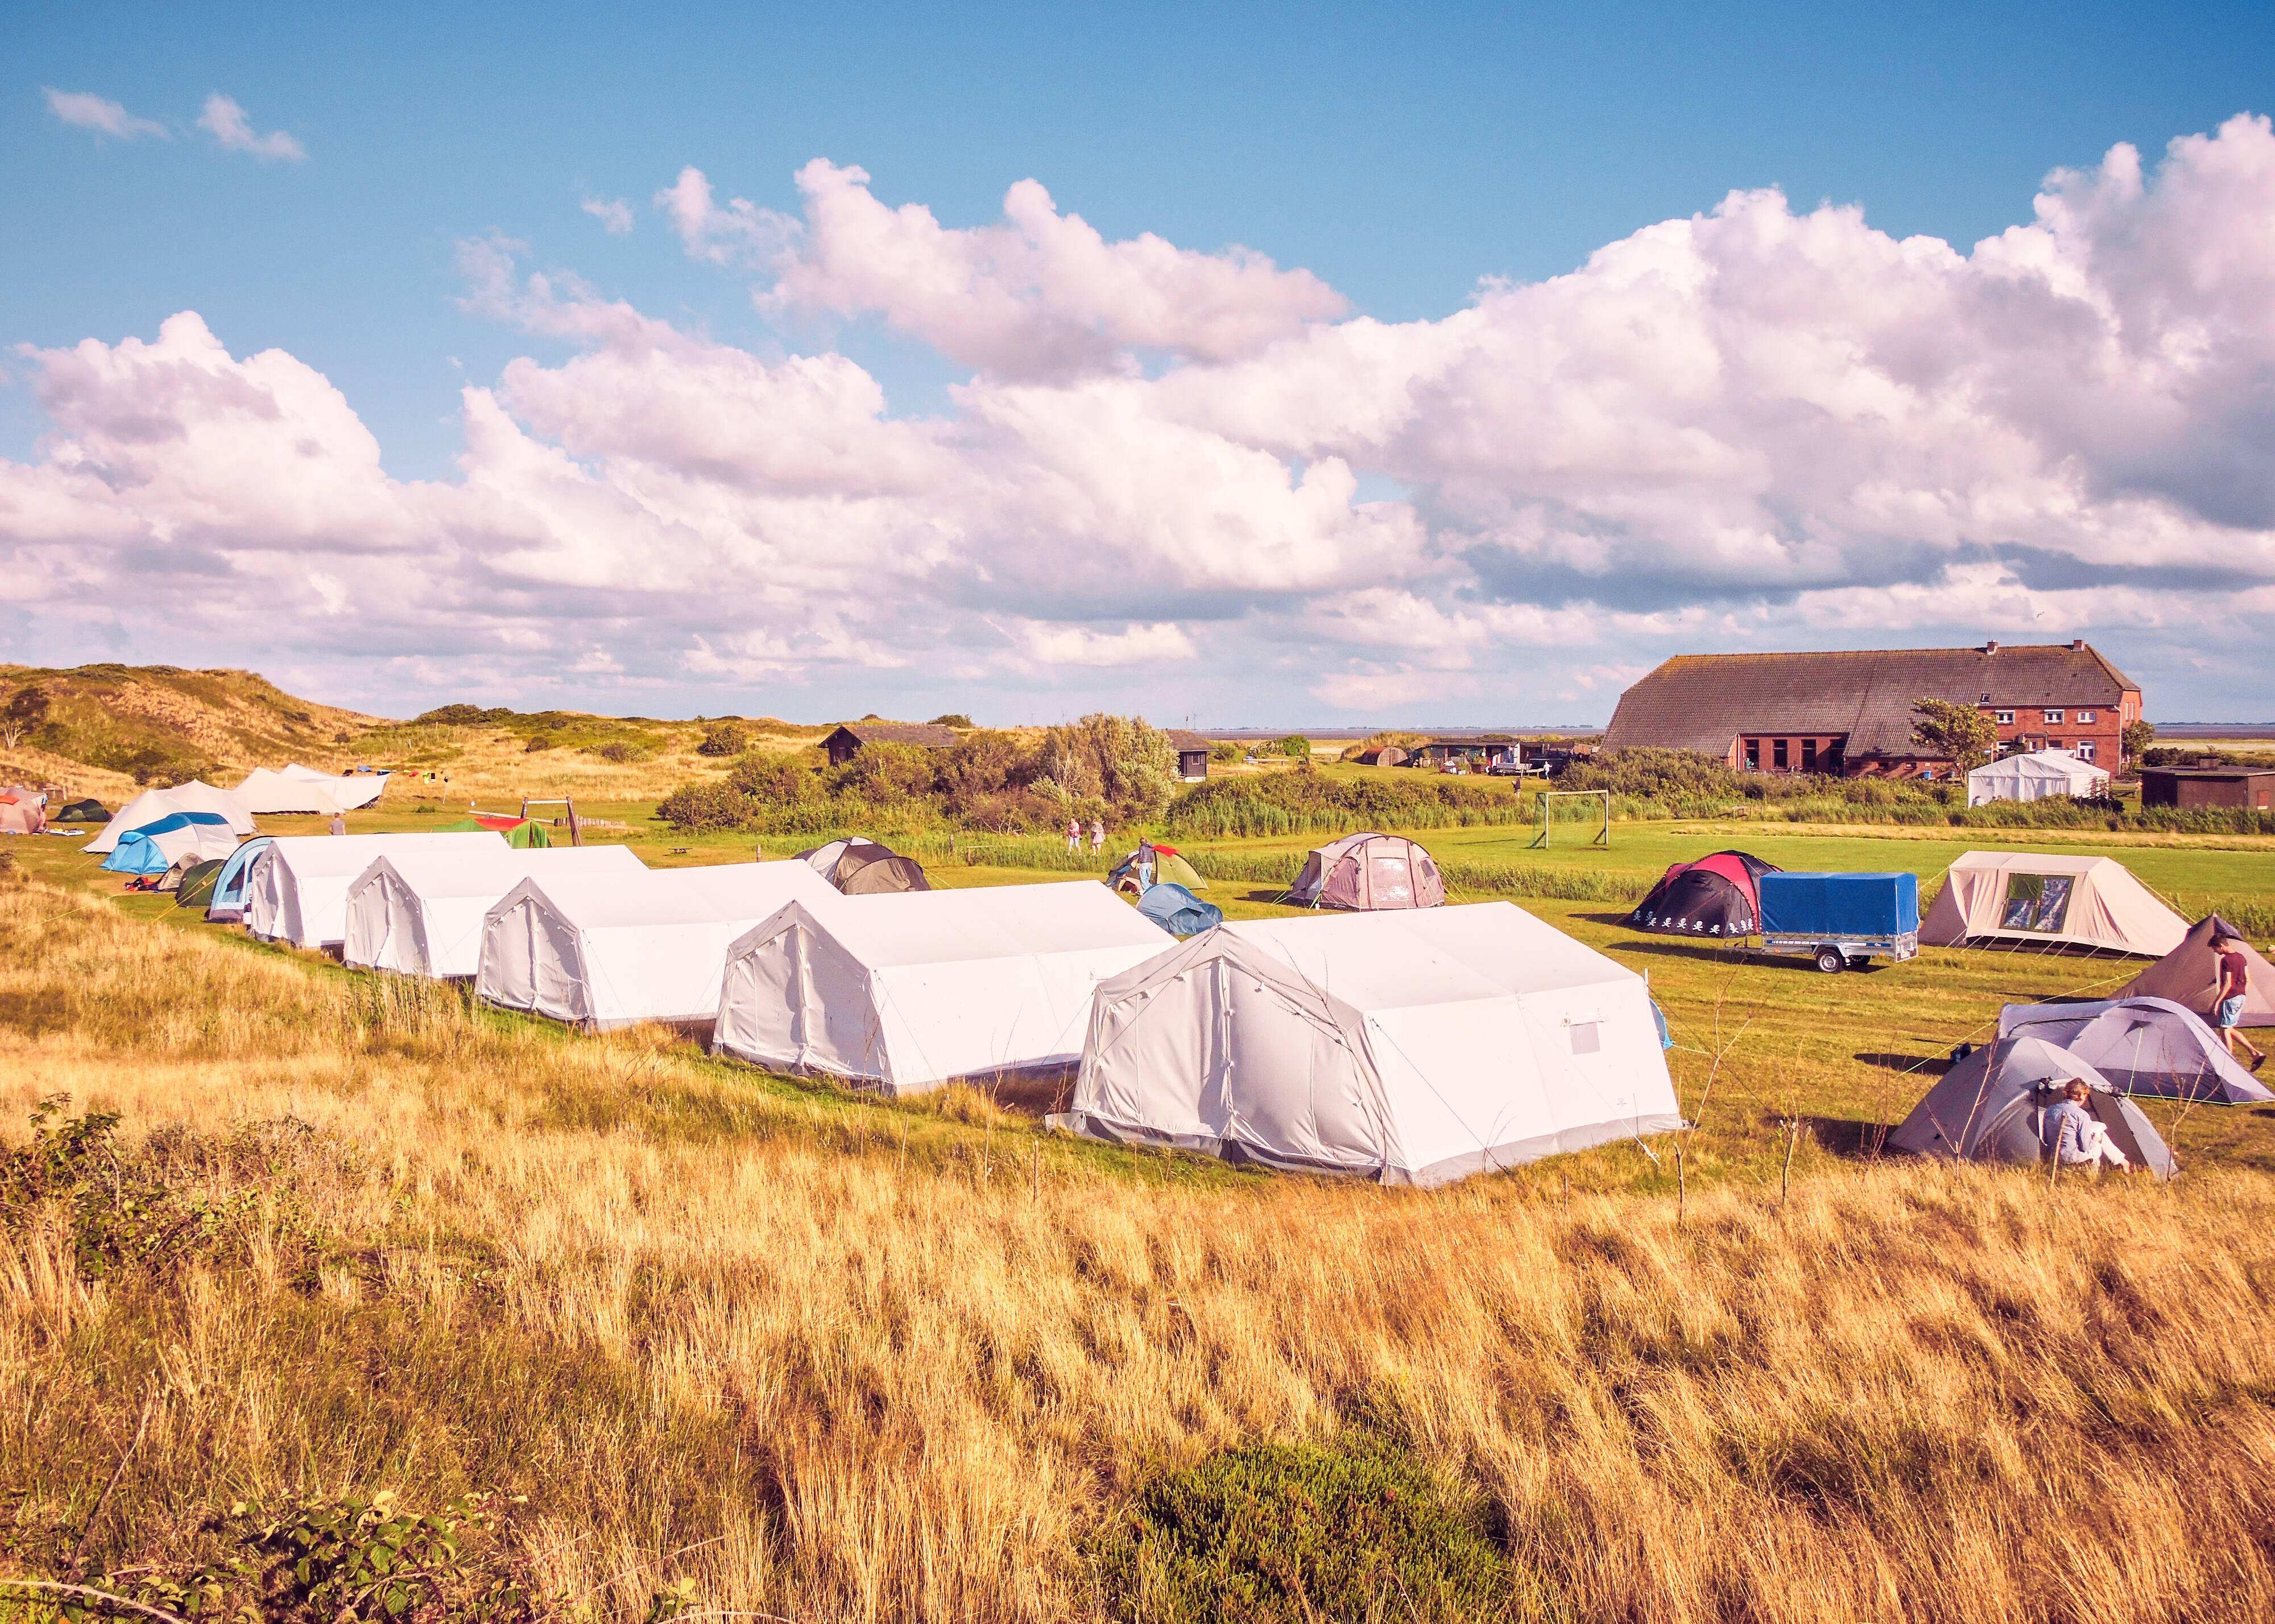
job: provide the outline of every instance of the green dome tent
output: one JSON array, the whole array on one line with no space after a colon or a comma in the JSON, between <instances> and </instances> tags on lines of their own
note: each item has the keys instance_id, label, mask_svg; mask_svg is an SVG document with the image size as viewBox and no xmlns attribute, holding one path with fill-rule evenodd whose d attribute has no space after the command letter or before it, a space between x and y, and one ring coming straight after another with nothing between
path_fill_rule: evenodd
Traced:
<instances>
[{"instance_id":1,"label":"green dome tent","mask_svg":"<svg viewBox=\"0 0 2275 1624\"><path fill-rule=\"evenodd\" d=\"M1108 884L1129 895L1140 895L1152 885L1177 884L1190 892L1207 888L1207 882L1174 847L1143 842L1140 846L1125 856L1108 874Z\"/></svg>"}]
</instances>

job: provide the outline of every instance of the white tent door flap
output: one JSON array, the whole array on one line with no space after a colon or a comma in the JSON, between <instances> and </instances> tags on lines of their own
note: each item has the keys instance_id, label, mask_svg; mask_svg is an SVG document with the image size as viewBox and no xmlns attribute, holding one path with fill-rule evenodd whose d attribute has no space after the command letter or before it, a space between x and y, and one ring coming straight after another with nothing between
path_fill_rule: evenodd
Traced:
<instances>
[{"instance_id":1,"label":"white tent door flap","mask_svg":"<svg viewBox=\"0 0 2275 1624\"><path fill-rule=\"evenodd\" d=\"M1274 989L1228 964L1228 990L1232 1027L1241 1037L1231 1052L1228 1077L1232 1137L1331 1166L1357 1168L1379 1167L1386 1159L1379 1125L1361 1093L1358 1066L1342 1034Z\"/></svg>"}]
</instances>

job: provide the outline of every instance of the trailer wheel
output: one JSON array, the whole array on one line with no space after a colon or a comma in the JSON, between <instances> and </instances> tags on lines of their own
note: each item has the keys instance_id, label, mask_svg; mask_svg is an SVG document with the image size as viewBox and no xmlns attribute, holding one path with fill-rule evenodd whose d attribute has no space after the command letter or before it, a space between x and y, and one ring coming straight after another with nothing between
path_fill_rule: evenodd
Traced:
<instances>
[{"instance_id":1,"label":"trailer wheel","mask_svg":"<svg viewBox=\"0 0 2275 1624\"><path fill-rule=\"evenodd\" d=\"M1837 947L1825 946L1819 948L1815 956L1816 967L1822 972L1827 974L1838 974L1847 968L1847 959Z\"/></svg>"}]
</instances>

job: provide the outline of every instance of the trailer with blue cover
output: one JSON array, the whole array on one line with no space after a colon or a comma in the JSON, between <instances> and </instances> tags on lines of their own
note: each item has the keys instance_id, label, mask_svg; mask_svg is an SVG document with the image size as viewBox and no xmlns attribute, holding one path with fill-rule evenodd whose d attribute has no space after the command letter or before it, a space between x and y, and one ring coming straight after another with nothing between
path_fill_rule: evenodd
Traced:
<instances>
[{"instance_id":1,"label":"trailer with blue cover","mask_svg":"<svg viewBox=\"0 0 2275 1624\"><path fill-rule=\"evenodd\" d=\"M1772 872L1757 877L1760 933L1765 951L1803 954L1814 958L1820 971L1833 973L1864 963L1876 955L1901 962L1917 956L1919 922L1917 876L1908 872L1870 873Z\"/></svg>"}]
</instances>

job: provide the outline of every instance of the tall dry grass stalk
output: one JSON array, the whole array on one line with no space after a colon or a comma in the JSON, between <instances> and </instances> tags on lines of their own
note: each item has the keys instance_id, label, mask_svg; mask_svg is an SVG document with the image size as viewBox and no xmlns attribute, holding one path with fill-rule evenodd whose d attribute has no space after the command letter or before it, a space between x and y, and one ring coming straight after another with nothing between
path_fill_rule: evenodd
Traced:
<instances>
[{"instance_id":1,"label":"tall dry grass stalk","mask_svg":"<svg viewBox=\"0 0 2275 1624\"><path fill-rule=\"evenodd\" d=\"M101 903L20 882L0 893L0 1114L62 1089L146 1130L297 1117L314 1133L204 1175L265 1203L248 1250L168 1280L82 1280L51 1233L26 1233L0 1250L0 1477L14 1488L16 1548L68 1550L149 1402L146 1434L88 1542L105 1567L193 1550L201 1510L251 1495L393 1488L417 1504L478 1486L531 1495L518 1538L548 1589L632 1617L667 1580L692 1578L704 1606L801 1619L1079 1619L1100 1609L1077 1545L1142 1475L1243 1440L1322 1436L1358 1401L1394 1409L1427 1456L1480 1487L1533 1605L1561 1617L1681 1620L2264 1619L2275 1615L2275 1190L2257 1176L2211 1175L2170 1188L1893 1165L1802 1180L1781 1212L1764 1188L1692 1189L1681 1231L1672 1205L1503 1178L1426 1194L1289 1179L1138 1181L979 1110L981 1126L774 1091L647 1036L588 1040L472 1014L448 991L373 982L119 918Z\"/></svg>"}]
</instances>

